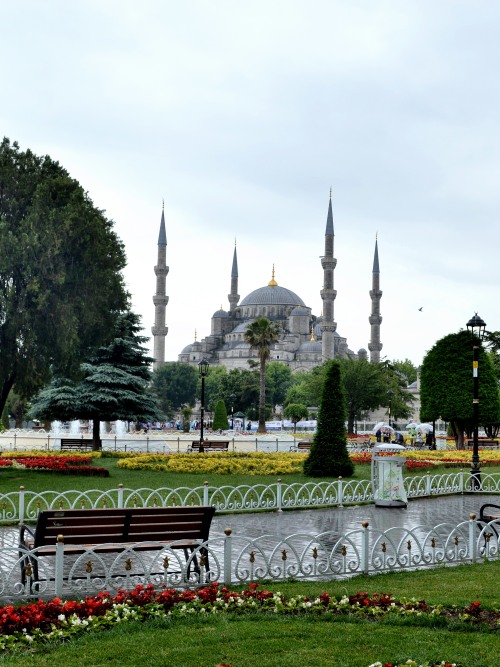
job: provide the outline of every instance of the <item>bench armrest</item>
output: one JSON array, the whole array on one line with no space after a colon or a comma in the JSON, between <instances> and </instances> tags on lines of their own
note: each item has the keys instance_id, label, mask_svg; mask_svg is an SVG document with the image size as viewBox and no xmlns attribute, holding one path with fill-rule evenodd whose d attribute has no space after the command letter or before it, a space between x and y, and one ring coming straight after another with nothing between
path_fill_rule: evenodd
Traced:
<instances>
[{"instance_id":1,"label":"bench armrest","mask_svg":"<svg viewBox=\"0 0 500 667\"><path fill-rule=\"evenodd\" d=\"M35 531L29 526L25 524L20 525L19 534L19 546L22 546L27 547L27 546L25 538L25 533L29 533L29 535L33 538L33 542L35 539Z\"/></svg>"}]
</instances>

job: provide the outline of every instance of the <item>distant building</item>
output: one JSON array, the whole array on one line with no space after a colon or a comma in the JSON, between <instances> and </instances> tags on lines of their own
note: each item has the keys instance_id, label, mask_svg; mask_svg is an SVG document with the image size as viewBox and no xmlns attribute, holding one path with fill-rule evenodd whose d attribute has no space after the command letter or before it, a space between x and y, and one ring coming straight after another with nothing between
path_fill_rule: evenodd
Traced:
<instances>
[{"instance_id":1,"label":"distant building","mask_svg":"<svg viewBox=\"0 0 500 667\"><path fill-rule=\"evenodd\" d=\"M350 350L346 338L339 335L334 318L334 303L336 296L334 285L334 272L337 261L334 257L334 232L331 193L330 194L324 241L324 254L321 258L323 273L323 288L321 292L323 303L323 315L315 316L302 298L289 289L278 285L273 267L271 279L267 285L256 289L240 301L238 290L238 266L236 246L233 255L228 311L221 308L214 313L211 320L211 334L200 341L196 339L185 347L178 357L179 361L196 365L203 358L207 358L211 364L222 365L228 368L248 368L248 360L257 360L257 355L243 339L247 326L257 318L263 316L281 326L282 333L279 342L274 345L271 352L271 360L285 363L293 370L310 370L329 358L367 358L367 350L361 349L356 352ZM371 292L372 314L369 319L371 327L371 340L369 346L372 361L379 362L381 345L380 340L380 303L378 246L376 242ZM157 339L166 336L161 332L165 322L164 314L157 314L153 328L155 352L157 348ZM162 305L165 299L160 286L157 290L155 305Z\"/></svg>"}]
</instances>

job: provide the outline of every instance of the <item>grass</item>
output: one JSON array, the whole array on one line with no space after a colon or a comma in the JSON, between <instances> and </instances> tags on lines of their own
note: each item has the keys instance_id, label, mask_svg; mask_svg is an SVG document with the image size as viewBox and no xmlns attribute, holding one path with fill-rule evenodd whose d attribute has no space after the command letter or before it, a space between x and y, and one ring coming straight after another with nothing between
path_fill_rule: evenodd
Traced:
<instances>
[{"instance_id":1,"label":"grass","mask_svg":"<svg viewBox=\"0 0 500 667\"><path fill-rule=\"evenodd\" d=\"M419 623L418 619L391 619L375 622L361 619L329 618L312 616L285 617L261 613L242 616L198 617L122 625L105 632L88 635L62 646L46 648L36 654L4 657L3 664L12 667L95 667L105 665L112 667L214 667L219 664L244 667L366 667L376 661L403 661L411 657L420 662L446 659L468 667L498 667L500 643L499 633L464 624L444 627L438 622ZM334 594L363 591L392 593L397 597L403 596L424 599L429 603L462 606L479 599L485 608L500 608L498 588L500 566L499 562L426 571L353 578L347 581L324 583L310 582L270 584L266 588L291 595L302 594L315 595L325 590Z\"/></svg>"},{"instance_id":2,"label":"grass","mask_svg":"<svg viewBox=\"0 0 500 667\"><path fill-rule=\"evenodd\" d=\"M315 482L330 482L337 478L326 477L313 479L302 474L272 475L205 475L169 472L130 470L116 468L118 459L104 457L95 461L94 465L107 468L110 472L110 477L106 478L95 477L89 478L76 475L61 475L8 468L0 468L0 485L1 493L17 492L22 484L26 490L39 493L46 490L65 491L71 490L84 491L91 489L105 490L114 489L121 483L126 488L136 489L145 488L174 488L183 487L194 488L203 485L206 480L213 487L265 484L263 485L275 484L280 477L285 484ZM348 479L357 481L370 479L370 466L366 464L356 464L354 476ZM432 474L454 473L457 468L433 467ZM405 477L425 474L425 468L405 473ZM485 473L500 472L500 466L491 466L483 469Z\"/></svg>"}]
</instances>

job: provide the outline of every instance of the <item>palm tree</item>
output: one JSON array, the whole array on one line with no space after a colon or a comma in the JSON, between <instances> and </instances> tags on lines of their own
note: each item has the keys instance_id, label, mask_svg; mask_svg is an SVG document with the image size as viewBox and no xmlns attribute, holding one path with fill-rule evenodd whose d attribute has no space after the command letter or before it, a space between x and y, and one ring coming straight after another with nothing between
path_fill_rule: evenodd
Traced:
<instances>
[{"instance_id":1,"label":"palm tree","mask_svg":"<svg viewBox=\"0 0 500 667\"><path fill-rule=\"evenodd\" d=\"M265 433L265 375L266 363L270 357L271 346L279 341L281 331L278 325L271 322L265 317L259 317L247 327L244 338L251 348L257 351L260 363L260 381L259 404L259 418L258 433Z\"/></svg>"}]
</instances>

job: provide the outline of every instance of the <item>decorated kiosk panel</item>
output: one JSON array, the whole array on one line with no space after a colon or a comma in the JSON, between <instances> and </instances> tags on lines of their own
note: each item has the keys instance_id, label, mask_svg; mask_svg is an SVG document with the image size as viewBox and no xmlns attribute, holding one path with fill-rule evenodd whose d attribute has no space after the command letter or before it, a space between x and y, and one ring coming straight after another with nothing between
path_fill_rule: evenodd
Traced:
<instances>
[{"instance_id":1,"label":"decorated kiosk panel","mask_svg":"<svg viewBox=\"0 0 500 667\"><path fill-rule=\"evenodd\" d=\"M371 480L375 505L383 507L407 507L407 497L403 481L403 475L402 471L406 458L400 454L405 451L405 447L397 444L379 444L374 447L372 455L371 466Z\"/></svg>"}]
</instances>

